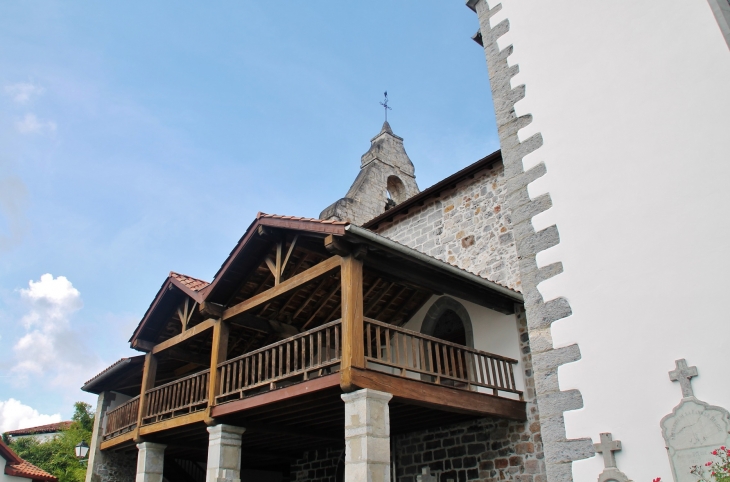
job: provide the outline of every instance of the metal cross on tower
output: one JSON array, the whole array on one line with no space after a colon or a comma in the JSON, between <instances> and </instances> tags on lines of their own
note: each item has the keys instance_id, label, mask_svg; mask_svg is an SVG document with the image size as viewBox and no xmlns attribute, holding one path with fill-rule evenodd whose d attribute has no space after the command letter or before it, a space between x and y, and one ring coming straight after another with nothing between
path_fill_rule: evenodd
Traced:
<instances>
[{"instance_id":1,"label":"metal cross on tower","mask_svg":"<svg viewBox=\"0 0 730 482\"><path fill-rule=\"evenodd\" d=\"M698 372L696 366L688 367L687 363L685 359L680 359L675 361L676 369L669 372L670 380L679 382L682 390L682 394L683 398L694 397L693 390L691 384L691 378L698 376Z\"/></svg>"},{"instance_id":2,"label":"metal cross on tower","mask_svg":"<svg viewBox=\"0 0 730 482\"><path fill-rule=\"evenodd\" d=\"M392 110L392 108L388 106L388 94L386 90L384 93L384 101L379 104L384 107L385 115L385 120L387 123L387 112L388 110Z\"/></svg>"}]
</instances>

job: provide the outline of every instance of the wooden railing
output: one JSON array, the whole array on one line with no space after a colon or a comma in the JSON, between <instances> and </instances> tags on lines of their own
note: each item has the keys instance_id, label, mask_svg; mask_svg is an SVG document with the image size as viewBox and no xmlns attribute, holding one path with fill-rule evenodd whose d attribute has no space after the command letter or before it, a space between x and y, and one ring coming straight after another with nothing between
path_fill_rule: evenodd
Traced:
<instances>
[{"instance_id":1,"label":"wooden railing","mask_svg":"<svg viewBox=\"0 0 730 482\"><path fill-rule=\"evenodd\" d=\"M267 386L270 390L276 388L278 384L300 381L335 370L334 366L339 364L341 356L341 320L337 320L227 361L218 365L220 385L216 399L217 403L245 397L247 391Z\"/></svg>"},{"instance_id":2,"label":"wooden railing","mask_svg":"<svg viewBox=\"0 0 730 482\"><path fill-rule=\"evenodd\" d=\"M417 377L424 381L463 389L476 390L480 387L491 390L494 395L504 392L516 394L522 399L522 392L516 389L513 367L517 364L516 360L470 348L371 319L364 318L365 358L369 368L379 368L385 372L405 377Z\"/></svg>"},{"instance_id":3,"label":"wooden railing","mask_svg":"<svg viewBox=\"0 0 730 482\"><path fill-rule=\"evenodd\" d=\"M146 392L144 412L142 423L147 424L205 409L207 405L209 370L205 370L160 386Z\"/></svg>"},{"instance_id":4,"label":"wooden railing","mask_svg":"<svg viewBox=\"0 0 730 482\"><path fill-rule=\"evenodd\" d=\"M103 438L104 440L112 438L127 432L135 428L137 422L139 402L139 395L129 400L118 407L106 412L106 425Z\"/></svg>"}]
</instances>

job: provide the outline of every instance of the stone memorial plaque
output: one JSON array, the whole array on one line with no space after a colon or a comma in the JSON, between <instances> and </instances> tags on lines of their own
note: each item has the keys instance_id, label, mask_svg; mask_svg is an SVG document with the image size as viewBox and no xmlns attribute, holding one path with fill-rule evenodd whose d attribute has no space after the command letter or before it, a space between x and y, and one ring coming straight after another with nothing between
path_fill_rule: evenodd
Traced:
<instances>
[{"instance_id":1,"label":"stone memorial plaque","mask_svg":"<svg viewBox=\"0 0 730 482\"><path fill-rule=\"evenodd\" d=\"M703 466L707 462L715 459L710 453L721 446L730 446L730 415L727 410L720 407L712 406L695 398L690 383L691 378L698 375L695 367L688 368L684 360L677 360L677 370L670 372L670 380L679 381L683 392L683 398L677 407L668 415L663 418L660 423L666 444L675 482L696 482L700 479L690 472L693 465Z\"/></svg>"}]
</instances>

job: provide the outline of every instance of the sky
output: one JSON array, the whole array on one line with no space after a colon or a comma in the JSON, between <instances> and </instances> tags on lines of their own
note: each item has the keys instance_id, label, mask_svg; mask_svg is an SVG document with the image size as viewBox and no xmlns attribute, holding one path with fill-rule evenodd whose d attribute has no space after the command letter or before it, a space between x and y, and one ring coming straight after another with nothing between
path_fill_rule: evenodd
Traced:
<instances>
[{"instance_id":1,"label":"sky","mask_svg":"<svg viewBox=\"0 0 730 482\"><path fill-rule=\"evenodd\" d=\"M470 38L478 28L476 16L459 0L259 2L239 0L200 4L189 2L64 2L27 0L0 3L0 432L70 418L75 400L95 404L95 396L80 391L82 383L121 357L138 354L127 345L132 332L171 269L209 281L258 211L312 217L345 193L358 173L360 158L383 123L382 94L387 89L391 107L388 120L415 164L418 185L423 189L499 148L484 53Z\"/></svg>"}]
</instances>

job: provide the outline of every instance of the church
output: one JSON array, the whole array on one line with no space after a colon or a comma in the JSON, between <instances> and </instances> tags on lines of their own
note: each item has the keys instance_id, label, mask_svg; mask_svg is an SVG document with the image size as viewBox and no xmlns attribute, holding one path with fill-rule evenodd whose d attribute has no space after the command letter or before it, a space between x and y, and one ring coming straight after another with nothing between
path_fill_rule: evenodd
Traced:
<instances>
[{"instance_id":1,"label":"church","mask_svg":"<svg viewBox=\"0 0 730 482\"><path fill-rule=\"evenodd\" d=\"M489 89L494 100L501 149L421 191L403 140L386 121L361 158L360 172L347 192L314 218L258 213L211 281L170 271L128 342L140 355L123 358L85 383L83 390L99 395L86 482L361 481L385 482L633 480L697 481L692 467L710 461L713 448L730 444L730 394L724 367L730 339L723 302L730 262L724 253L730 233L727 146L730 64L730 4L725 1L604 3L468 0L479 24L473 40L484 49L490 78L476 79L473 88Z\"/></svg>"}]
</instances>

